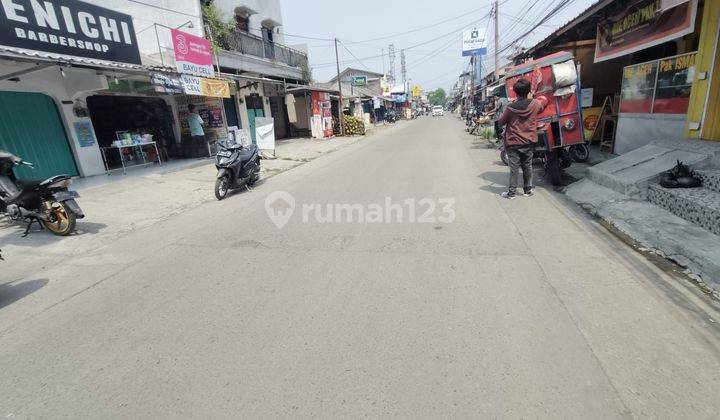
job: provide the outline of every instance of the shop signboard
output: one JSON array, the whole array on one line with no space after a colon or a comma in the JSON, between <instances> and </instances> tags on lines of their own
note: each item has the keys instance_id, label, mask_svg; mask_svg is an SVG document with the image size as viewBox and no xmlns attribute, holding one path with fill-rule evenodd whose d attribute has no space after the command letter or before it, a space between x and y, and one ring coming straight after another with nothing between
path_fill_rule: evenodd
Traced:
<instances>
[{"instance_id":1,"label":"shop signboard","mask_svg":"<svg viewBox=\"0 0 720 420\"><path fill-rule=\"evenodd\" d=\"M230 98L230 89L227 81L209 79L187 75L182 75L181 80L184 93L188 95L206 96L211 97L226 98Z\"/></svg>"},{"instance_id":2,"label":"shop signboard","mask_svg":"<svg viewBox=\"0 0 720 420\"><path fill-rule=\"evenodd\" d=\"M351 80L351 85L354 86L366 86L367 84L367 76L353 76Z\"/></svg>"},{"instance_id":3,"label":"shop signboard","mask_svg":"<svg viewBox=\"0 0 720 420\"><path fill-rule=\"evenodd\" d=\"M697 0L691 0L679 3L673 7L663 8L663 2L659 0L639 0L616 16L601 21L597 27L596 41L595 62L599 62L615 58L657 45L681 37L694 31L698 4Z\"/></svg>"},{"instance_id":4,"label":"shop signboard","mask_svg":"<svg viewBox=\"0 0 720 420\"><path fill-rule=\"evenodd\" d=\"M156 93L170 93L174 94L179 93L184 93L183 82L180 76L160 73L151 73L151 83Z\"/></svg>"},{"instance_id":5,"label":"shop signboard","mask_svg":"<svg viewBox=\"0 0 720 420\"><path fill-rule=\"evenodd\" d=\"M204 38L198 37L181 31L176 29L172 29L171 33L177 69L179 73L199 76L212 77L215 75L213 60L212 49L209 41Z\"/></svg>"},{"instance_id":6,"label":"shop signboard","mask_svg":"<svg viewBox=\"0 0 720 420\"><path fill-rule=\"evenodd\" d=\"M472 29L463 31L462 56L483 55L487 53L487 49L485 46L485 40L480 37L478 29Z\"/></svg>"},{"instance_id":7,"label":"shop signboard","mask_svg":"<svg viewBox=\"0 0 720 420\"><path fill-rule=\"evenodd\" d=\"M0 11L0 46L57 54L64 56L80 57L120 63L141 64L141 60L132 19L129 15L81 1L75 0L49 1L25 0L2 0Z\"/></svg>"}]
</instances>

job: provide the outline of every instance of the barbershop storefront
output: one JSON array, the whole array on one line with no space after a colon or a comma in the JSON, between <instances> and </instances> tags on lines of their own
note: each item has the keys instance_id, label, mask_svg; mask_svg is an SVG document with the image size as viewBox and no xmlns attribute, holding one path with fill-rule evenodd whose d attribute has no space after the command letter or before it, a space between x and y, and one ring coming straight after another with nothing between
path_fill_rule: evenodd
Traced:
<instances>
[{"instance_id":1,"label":"barbershop storefront","mask_svg":"<svg viewBox=\"0 0 720 420\"><path fill-rule=\"evenodd\" d=\"M64 0L62 4L24 0L7 0L0 9L0 112L4 121L0 128L0 148L34 162L36 168L30 173L19 172L19 176L36 178L59 173L86 176L103 173L104 169L96 134L88 113L86 99L88 94L109 89L108 79L147 73L142 66L132 18L125 14L76 0Z\"/></svg>"}]
</instances>

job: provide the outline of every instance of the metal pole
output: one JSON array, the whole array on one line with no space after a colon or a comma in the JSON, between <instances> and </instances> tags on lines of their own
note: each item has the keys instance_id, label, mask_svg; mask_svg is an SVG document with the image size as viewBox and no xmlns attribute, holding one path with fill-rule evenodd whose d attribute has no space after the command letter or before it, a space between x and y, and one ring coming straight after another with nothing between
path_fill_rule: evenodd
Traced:
<instances>
[{"instance_id":1,"label":"metal pole","mask_svg":"<svg viewBox=\"0 0 720 420\"><path fill-rule=\"evenodd\" d=\"M164 68L164 61L162 49L160 42L159 37L157 26L158 25L154 23L154 28L156 35L156 39L159 51L161 62L161 63Z\"/></svg>"},{"instance_id":2,"label":"metal pole","mask_svg":"<svg viewBox=\"0 0 720 420\"><path fill-rule=\"evenodd\" d=\"M494 7L494 39L495 49L494 53L495 69L494 71L495 75L495 80L499 80L498 70L499 72L499 13L499 9L498 0L495 0Z\"/></svg>"},{"instance_id":3,"label":"metal pole","mask_svg":"<svg viewBox=\"0 0 720 420\"><path fill-rule=\"evenodd\" d=\"M340 135L344 137L343 104L343 99L341 82L340 77L339 57L338 48L338 40L339 39L335 38L335 51L336 55L337 75L338 86L339 96L339 107L338 105Z\"/></svg>"}]
</instances>

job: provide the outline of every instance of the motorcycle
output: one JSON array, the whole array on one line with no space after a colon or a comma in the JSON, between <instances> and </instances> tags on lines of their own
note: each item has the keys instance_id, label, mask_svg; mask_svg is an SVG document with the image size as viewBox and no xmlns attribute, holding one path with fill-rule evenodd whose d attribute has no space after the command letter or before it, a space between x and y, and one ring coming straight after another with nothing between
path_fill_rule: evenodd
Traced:
<instances>
[{"instance_id":1,"label":"motorcycle","mask_svg":"<svg viewBox=\"0 0 720 420\"><path fill-rule=\"evenodd\" d=\"M27 226L23 236L27 236L33 224L37 222L41 227L56 235L63 236L69 235L75 230L76 220L84 218L84 214L75 200L80 195L76 192L68 189L71 183L71 177L67 175L57 175L44 180L18 180L14 173L14 168L22 165L32 168L33 164L7 152L0 150L0 213L4 213L13 221L22 220L26 222Z\"/></svg>"},{"instance_id":2,"label":"motorcycle","mask_svg":"<svg viewBox=\"0 0 720 420\"><path fill-rule=\"evenodd\" d=\"M398 115L393 111L388 111L386 115L385 120L388 123L395 123L398 119Z\"/></svg>"},{"instance_id":3,"label":"motorcycle","mask_svg":"<svg viewBox=\"0 0 720 420\"><path fill-rule=\"evenodd\" d=\"M259 180L261 167L260 162L259 151L255 143L245 148L241 144L233 143L218 142L218 151L215 158L215 165L218 171L215 184L215 195L218 200L222 200L226 197L230 190L240 188L244 186L251 187Z\"/></svg>"}]
</instances>

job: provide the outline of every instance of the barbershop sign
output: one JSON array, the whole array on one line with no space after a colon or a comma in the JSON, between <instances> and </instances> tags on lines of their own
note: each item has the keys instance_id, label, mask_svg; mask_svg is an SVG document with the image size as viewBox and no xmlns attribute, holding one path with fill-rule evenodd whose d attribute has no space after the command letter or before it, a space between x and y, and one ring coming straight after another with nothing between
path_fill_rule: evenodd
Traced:
<instances>
[{"instance_id":1,"label":"barbershop sign","mask_svg":"<svg viewBox=\"0 0 720 420\"><path fill-rule=\"evenodd\" d=\"M0 0L0 45L4 46L71 56L116 62L135 64L142 64L131 16L77 0Z\"/></svg>"}]
</instances>

